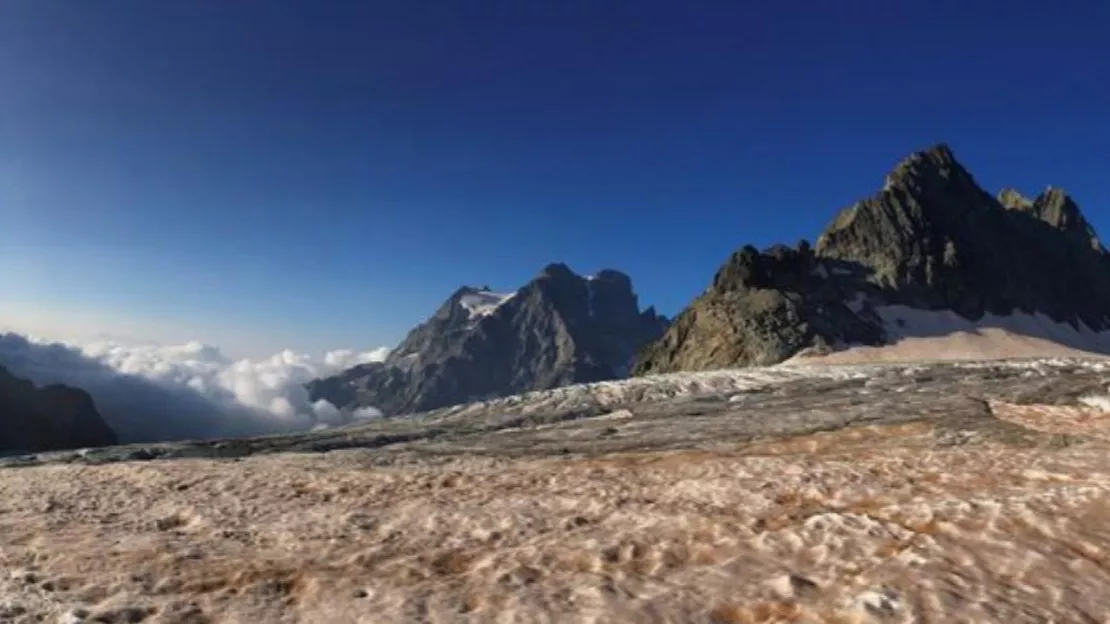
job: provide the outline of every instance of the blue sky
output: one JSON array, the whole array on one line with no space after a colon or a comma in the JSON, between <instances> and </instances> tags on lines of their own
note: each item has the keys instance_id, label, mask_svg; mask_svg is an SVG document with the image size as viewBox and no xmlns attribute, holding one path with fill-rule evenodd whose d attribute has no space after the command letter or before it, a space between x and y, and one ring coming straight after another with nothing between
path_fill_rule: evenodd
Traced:
<instances>
[{"instance_id":1,"label":"blue sky","mask_svg":"<svg viewBox=\"0 0 1110 624\"><path fill-rule=\"evenodd\" d=\"M630 273L642 300L672 315L706 286L721 261L739 245L813 238L838 209L876 190L891 165L914 149L944 140L990 191L1009 184L1031 195L1050 183L1071 191L1100 232L1110 233L1110 4L1098 1L1030 2L693 2L566 0L558 2L336 2L196 0L191 2L7 0L0 10L0 324L48 333L119 334L172 341L196 338L239 352L393 345L461 283L515 288L553 260L585 273L609 266Z\"/></svg>"}]
</instances>

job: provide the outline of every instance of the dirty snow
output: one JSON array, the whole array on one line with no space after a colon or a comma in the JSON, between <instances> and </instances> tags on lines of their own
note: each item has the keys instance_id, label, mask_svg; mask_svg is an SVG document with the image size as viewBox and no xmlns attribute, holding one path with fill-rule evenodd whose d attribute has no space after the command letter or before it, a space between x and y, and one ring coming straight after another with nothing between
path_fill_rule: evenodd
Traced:
<instances>
[{"instance_id":1,"label":"dirty snow","mask_svg":"<svg viewBox=\"0 0 1110 624\"><path fill-rule=\"evenodd\" d=\"M928 420L870 425L707 448L607 452L591 455L428 454L423 442L388 461L373 450L255 456L236 461L201 459L86 465L60 464L0 469L0 622L140 621L145 622L594 622L1038 622L1107 621L1110 614L1110 417L1101 392L1110 385L1110 366L1103 360L1043 359L1017 362L969 362L955 365L971 373L1001 366L1042 385L1060 371L1098 381L1073 405L988 401L991 417L1039 433L1083 436L1089 443L1052 448L994 443L937 445ZM682 374L578 386L515 398L539 407L577 396L612 404L595 428L634 431L649 424L621 402L706 393L735 399L750 391L787 401L775 388L802 377L836 379L859 397L876 390L875 378L908 401L916 379L936 378L927 367L868 366L801 366ZM723 418L691 415L687 425L722 431ZM760 418L740 401L736 418ZM515 400L506 399L485 411L491 414Z\"/></svg>"},{"instance_id":2,"label":"dirty snow","mask_svg":"<svg viewBox=\"0 0 1110 624\"><path fill-rule=\"evenodd\" d=\"M620 622L643 621L726 622L1105 621L1110 615L1110 458L1105 449L1044 450L1004 448L952 448L907 452L896 441L914 433L907 427L870 431L872 451L840 455L833 450L799 453L803 439L742 455L725 452L648 453L572 460L464 458L436 464L414 463L383 467L364 464L357 453L256 457L233 463L203 460L11 469L0 473L0 620L11 621L292 622Z\"/></svg>"}]
</instances>

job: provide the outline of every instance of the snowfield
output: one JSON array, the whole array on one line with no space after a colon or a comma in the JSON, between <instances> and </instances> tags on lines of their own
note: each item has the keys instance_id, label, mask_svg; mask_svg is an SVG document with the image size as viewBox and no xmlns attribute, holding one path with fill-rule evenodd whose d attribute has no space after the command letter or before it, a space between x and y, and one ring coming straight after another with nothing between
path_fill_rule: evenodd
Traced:
<instances>
[{"instance_id":1,"label":"snowfield","mask_svg":"<svg viewBox=\"0 0 1110 624\"><path fill-rule=\"evenodd\" d=\"M248 441L129 447L8 460L0 476L0 621L289 622L983 622L1106 621L1110 614L1110 427L1107 361L1058 358L1017 361L844 366L786 365L772 368L685 374L577 386L444 410L413 418Z\"/></svg>"},{"instance_id":2,"label":"snowfield","mask_svg":"<svg viewBox=\"0 0 1110 624\"><path fill-rule=\"evenodd\" d=\"M1014 313L1006 316L987 314L977 320L969 320L950 310L923 310L900 305L875 305L872 309L883 325L889 344L883 346L847 345L830 354L816 357L808 355L795 357L792 361L810 361L828 364L879 362L906 362L928 360L990 360L1020 358L1042 358L1046 356L1089 358L1110 356L1110 331L1095 331L1079 321L1075 326L1057 322L1042 313ZM849 307L858 313L864 308L865 298L859 294Z\"/></svg>"}]
</instances>

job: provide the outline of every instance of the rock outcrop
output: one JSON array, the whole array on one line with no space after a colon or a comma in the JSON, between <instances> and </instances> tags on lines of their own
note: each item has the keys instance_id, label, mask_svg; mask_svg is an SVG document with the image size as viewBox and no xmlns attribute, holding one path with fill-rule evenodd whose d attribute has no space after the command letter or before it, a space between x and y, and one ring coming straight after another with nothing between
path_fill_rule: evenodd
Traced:
<instances>
[{"instance_id":1,"label":"rock outcrop","mask_svg":"<svg viewBox=\"0 0 1110 624\"><path fill-rule=\"evenodd\" d=\"M637 374L772 364L806 351L819 352L847 344L882 345L888 334L874 308L894 304L925 310L950 310L967 319L978 319L987 314L1040 313L1059 323L1094 330L1110 328L1110 258L1074 201L1060 189L1050 188L1031 201L1009 188L995 197L982 190L945 144L912 154L888 173L882 191L839 212L812 247L804 241L795 247L776 246L761 253L749 245L734 253L718 271L710 287L679 315L662 338L644 349L636 368Z\"/></svg>"},{"instance_id":2,"label":"rock outcrop","mask_svg":"<svg viewBox=\"0 0 1110 624\"><path fill-rule=\"evenodd\" d=\"M411 413L451 405L579 383L627 377L637 352L644 344L661 336L667 321L651 308L641 311L629 277L615 270L604 270L591 277L581 277L562 264L551 264L529 283L513 293L495 293L486 288L463 287L450 296L431 318L412 330L384 362L363 364L331 377L310 382L309 390L314 400L325 399L347 411L372 406L389 415Z\"/></svg>"},{"instance_id":3,"label":"rock outcrop","mask_svg":"<svg viewBox=\"0 0 1110 624\"><path fill-rule=\"evenodd\" d=\"M117 443L116 435L102 419L89 395L82 390L62 385L50 385L37 389L32 382L14 376L0 365L0 453L34 452L113 445Z\"/></svg>"}]
</instances>

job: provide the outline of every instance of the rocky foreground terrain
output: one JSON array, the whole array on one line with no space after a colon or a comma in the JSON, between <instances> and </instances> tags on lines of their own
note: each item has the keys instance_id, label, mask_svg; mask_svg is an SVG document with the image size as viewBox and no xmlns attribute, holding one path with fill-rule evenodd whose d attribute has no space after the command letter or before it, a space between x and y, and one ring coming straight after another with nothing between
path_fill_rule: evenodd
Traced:
<instances>
[{"instance_id":1,"label":"rocky foreground terrain","mask_svg":"<svg viewBox=\"0 0 1110 624\"><path fill-rule=\"evenodd\" d=\"M575 386L436 411L421 417L290 436L219 442L133 446L8 458L0 477L0 622L769 622L1102 622L1110 616L1110 363L1103 360L1043 360L838 366L804 365L669 375Z\"/></svg>"}]
</instances>

